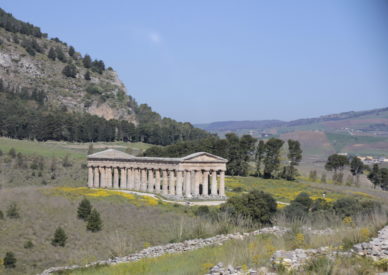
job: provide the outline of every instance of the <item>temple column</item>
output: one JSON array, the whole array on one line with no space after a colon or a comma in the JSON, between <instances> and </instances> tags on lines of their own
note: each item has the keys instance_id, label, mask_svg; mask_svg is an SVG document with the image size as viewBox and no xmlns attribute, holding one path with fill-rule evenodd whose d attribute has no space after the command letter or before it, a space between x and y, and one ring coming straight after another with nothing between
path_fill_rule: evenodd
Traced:
<instances>
[{"instance_id":1,"label":"temple column","mask_svg":"<svg viewBox=\"0 0 388 275\"><path fill-rule=\"evenodd\" d=\"M202 171L196 170L194 173L194 196L199 196L200 182L200 172Z\"/></svg>"},{"instance_id":2,"label":"temple column","mask_svg":"<svg viewBox=\"0 0 388 275\"><path fill-rule=\"evenodd\" d=\"M176 195L178 196L182 196L182 184L183 186L182 182L183 180L182 175L182 171L179 170L175 173L177 173L176 178Z\"/></svg>"},{"instance_id":3,"label":"temple column","mask_svg":"<svg viewBox=\"0 0 388 275\"><path fill-rule=\"evenodd\" d=\"M209 192L208 183L209 171L204 170L206 171L203 172L202 185L202 195L204 196L208 196Z\"/></svg>"},{"instance_id":4,"label":"temple column","mask_svg":"<svg viewBox=\"0 0 388 275\"><path fill-rule=\"evenodd\" d=\"M133 175L132 171L133 172L131 168L128 168L127 171L127 189L133 189L133 183L132 179Z\"/></svg>"},{"instance_id":5,"label":"temple column","mask_svg":"<svg viewBox=\"0 0 388 275\"><path fill-rule=\"evenodd\" d=\"M192 197L191 194L191 175L190 171L186 171L188 170L184 171L185 185L185 196L186 198L190 198Z\"/></svg>"},{"instance_id":6,"label":"temple column","mask_svg":"<svg viewBox=\"0 0 388 275\"><path fill-rule=\"evenodd\" d=\"M140 189L141 183L140 174L140 170L139 168L135 168L135 190L139 191Z\"/></svg>"},{"instance_id":7,"label":"temple column","mask_svg":"<svg viewBox=\"0 0 388 275\"><path fill-rule=\"evenodd\" d=\"M108 188L112 188L112 169L113 168L109 167L107 168L106 169L106 187Z\"/></svg>"},{"instance_id":8,"label":"temple column","mask_svg":"<svg viewBox=\"0 0 388 275\"><path fill-rule=\"evenodd\" d=\"M213 170L211 173L211 195L213 196L217 196L217 172Z\"/></svg>"},{"instance_id":9,"label":"temple column","mask_svg":"<svg viewBox=\"0 0 388 275\"><path fill-rule=\"evenodd\" d=\"M191 171L190 172L191 179L190 177L191 183L191 194L194 195L195 193L195 181L196 183L195 174L195 170Z\"/></svg>"},{"instance_id":10,"label":"temple column","mask_svg":"<svg viewBox=\"0 0 388 275\"><path fill-rule=\"evenodd\" d=\"M141 191L146 191L147 189L147 170L145 169L141 169L141 183L140 187Z\"/></svg>"},{"instance_id":11,"label":"temple column","mask_svg":"<svg viewBox=\"0 0 388 275\"><path fill-rule=\"evenodd\" d=\"M113 183L113 187L114 189L118 189L119 187L119 171L117 167L114 168L113 178L114 176L113 181L114 181Z\"/></svg>"},{"instance_id":12,"label":"temple column","mask_svg":"<svg viewBox=\"0 0 388 275\"><path fill-rule=\"evenodd\" d=\"M148 192L152 192L153 194L154 190L154 173L153 169L149 169L148 172L148 186L147 190Z\"/></svg>"},{"instance_id":13,"label":"temple column","mask_svg":"<svg viewBox=\"0 0 388 275\"><path fill-rule=\"evenodd\" d=\"M94 170L94 182L93 187L95 188L99 188L100 179L99 178L99 170L98 172L99 168L97 167L95 167Z\"/></svg>"},{"instance_id":14,"label":"temple column","mask_svg":"<svg viewBox=\"0 0 388 275\"><path fill-rule=\"evenodd\" d=\"M162 180L163 184L162 189L162 195L168 195L168 179L167 170L162 170Z\"/></svg>"},{"instance_id":15,"label":"temple column","mask_svg":"<svg viewBox=\"0 0 388 275\"><path fill-rule=\"evenodd\" d=\"M88 187L91 188L93 187L93 169L94 168L90 167L88 169Z\"/></svg>"},{"instance_id":16,"label":"temple column","mask_svg":"<svg viewBox=\"0 0 388 275\"><path fill-rule=\"evenodd\" d=\"M171 195L175 195L175 178L174 171L176 170L170 170L169 175L169 194Z\"/></svg>"},{"instance_id":17,"label":"temple column","mask_svg":"<svg viewBox=\"0 0 388 275\"><path fill-rule=\"evenodd\" d=\"M127 187L127 171L125 167L124 167L122 168L121 169L121 176L120 185L120 189L126 189Z\"/></svg>"},{"instance_id":18,"label":"temple column","mask_svg":"<svg viewBox=\"0 0 388 275\"><path fill-rule=\"evenodd\" d=\"M105 167L100 167L99 170L101 176L100 177L100 188L105 188L106 182Z\"/></svg>"},{"instance_id":19,"label":"temple column","mask_svg":"<svg viewBox=\"0 0 388 275\"><path fill-rule=\"evenodd\" d=\"M220 171L220 179L219 194L221 196L225 196L225 171Z\"/></svg>"},{"instance_id":20,"label":"temple column","mask_svg":"<svg viewBox=\"0 0 388 275\"><path fill-rule=\"evenodd\" d=\"M159 193L158 194L160 193L160 183L161 185L160 178L160 171L158 168L155 172L155 193Z\"/></svg>"}]
</instances>

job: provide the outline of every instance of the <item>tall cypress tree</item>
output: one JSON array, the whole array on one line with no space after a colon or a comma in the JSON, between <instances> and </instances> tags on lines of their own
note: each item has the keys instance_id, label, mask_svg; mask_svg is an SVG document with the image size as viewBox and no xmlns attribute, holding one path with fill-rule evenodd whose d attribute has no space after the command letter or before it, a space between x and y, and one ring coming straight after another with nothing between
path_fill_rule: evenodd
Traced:
<instances>
[{"instance_id":1,"label":"tall cypress tree","mask_svg":"<svg viewBox=\"0 0 388 275\"><path fill-rule=\"evenodd\" d=\"M264 152L265 144L263 140L260 140L258 145L257 148L255 159L256 159L256 169L258 176L260 176L262 175L261 170L261 166L264 156Z\"/></svg>"}]
</instances>

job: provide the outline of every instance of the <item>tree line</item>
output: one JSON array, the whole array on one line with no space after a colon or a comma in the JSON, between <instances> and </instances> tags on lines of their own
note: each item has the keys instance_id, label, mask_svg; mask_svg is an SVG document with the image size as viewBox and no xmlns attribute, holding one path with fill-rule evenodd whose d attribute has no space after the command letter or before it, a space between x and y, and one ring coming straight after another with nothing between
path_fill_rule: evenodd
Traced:
<instances>
[{"instance_id":1,"label":"tree line","mask_svg":"<svg viewBox=\"0 0 388 275\"><path fill-rule=\"evenodd\" d=\"M33 36L39 38L43 37L47 37L47 34L41 32L40 28L33 25L29 23L24 22L13 17L14 16L10 13L5 12L4 10L0 8L0 27L2 27L8 31L11 32L16 33L20 33Z\"/></svg>"},{"instance_id":2,"label":"tree line","mask_svg":"<svg viewBox=\"0 0 388 275\"><path fill-rule=\"evenodd\" d=\"M228 133L224 139L213 136L200 140L181 142L164 147L154 146L148 149L144 152L144 156L172 157L181 157L195 152L204 151L220 156L228 160L226 174L236 176L247 176L249 174L249 161L256 161L256 171L254 175L266 178L283 178L289 180L294 180L298 173L296 166L298 166L302 158L302 150L298 141L292 140L287 140L288 150L287 156L288 163L282 165L281 158L282 147L285 143L282 139L272 138L267 141L259 140L249 135L244 135L240 137L233 133Z\"/></svg>"},{"instance_id":3,"label":"tree line","mask_svg":"<svg viewBox=\"0 0 388 275\"><path fill-rule=\"evenodd\" d=\"M23 89L17 91L5 86L0 79L0 136L3 136L20 139L28 139L41 141L50 140L57 140L82 142L111 141L119 141L142 142L160 145L168 145L180 141L200 139L211 135L203 130L194 127L189 123L180 123L168 118L161 118L160 115L141 105L136 107L135 111L139 113L139 123L137 126L125 120L107 120L103 118L85 113L71 113L61 109L51 109L44 104L47 96L44 91Z\"/></svg>"},{"instance_id":4,"label":"tree line","mask_svg":"<svg viewBox=\"0 0 388 275\"><path fill-rule=\"evenodd\" d=\"M378 164L373 165L372 169L368 166L363 164L363 162L356 156L348 156L337 154L333 154L328 157L324 168L328 171L333 171L333 182L338 184L342 183L343 179L343 171L345 167L349 167L349 170L352 176L356 178L355 183L359 186L359 179L360 175L364 173L364 171L368 171L369 173L367 177L373 184L375 188L380 187L384 190L388 190L388 168L379 168Z\"/></svg>"}]
</instances>

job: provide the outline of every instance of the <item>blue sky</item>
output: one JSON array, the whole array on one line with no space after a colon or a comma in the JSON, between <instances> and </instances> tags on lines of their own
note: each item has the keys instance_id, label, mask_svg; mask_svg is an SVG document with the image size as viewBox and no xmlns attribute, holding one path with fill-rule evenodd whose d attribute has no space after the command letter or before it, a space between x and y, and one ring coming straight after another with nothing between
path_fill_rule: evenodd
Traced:
<instances>
[{"instance_id":1,"label":"blue sky","mask_svg":"<svg viewBox=\"0 0 388 275\"><path fill-rule=\"evenodd\" d=\"M28 21L38 26L51 37L57 37L71 45L83 54L87 53L96 58L104 60L107 66L111 66L118 72L128 91L139 103L146 103L162 115L181 121L197 123L227 120L296 119L352 110L362 110L388 106L388 5L386 0L345 0L243 1L214 0L184 1L136 1L112 0L108 1L76 0L59 1L45 0L1 0L0 7L22 20Z\"/></svg>"}]
</instances>

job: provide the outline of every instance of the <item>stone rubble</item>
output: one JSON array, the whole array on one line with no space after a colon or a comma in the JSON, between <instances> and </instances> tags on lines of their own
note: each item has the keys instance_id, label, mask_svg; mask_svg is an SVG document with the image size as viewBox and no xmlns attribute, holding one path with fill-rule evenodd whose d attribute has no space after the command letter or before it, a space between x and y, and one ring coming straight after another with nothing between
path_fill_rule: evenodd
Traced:
<instances>
[{"instance_id":1,"label":"stone rubble","mask_svg":"<svg viewBox=\"0 0 388 275\"><path fill-rule=\"evenodd\" d=\"M372 239L370 242L366 242L354 245L353 250L353 252L359 255L364 256L368 256L376 260L384 259L388 259L388 226L386 226L378 232L378 236Z\"/></svg>"},{"instance_id":2,"label":"stone rubble","mask_svg":"<svg viewBox=\"0 0 388 275\"><path fill-rule=\"evenodd\" d=\"M61 267L52 267L42 272L40 275L48 275L55 272L85 268L100 265L111 265L128 262L133 262L145 258L149 258L158 257L167 254L179 253L194 250L208 246L215 245L222 245L223 242L230 240L242 240L248 237L263 234L273 234L280 236L290 231L290 229L277 226L260 229L249 233L235 233L224 235L219 235L204 239L194 239L178 243L174 243L146 248L137 253L122 257L118 257L106 260L98 261L82 266L77 265ZM326 256L330 258L337 256L350 256L354 253L365 256L371 256L374 260L383 259L388 259L388 225L380 231L377 237L366 243L356 244L352 250L348 252L343 252L333 251L326 247L314 249L297 249L290 251L279 250L275 252L271 258L272 265L281 264L290 270L296 270L307 262L311 258L315 256ZM271 275L277 274L269 271L266 267L262 267L257 270L250 269L246 272L239 267L235 268L230 265L225 267L221 262L215 266L211 268L208 274L213 275ZM333 229L316 230L309 228L304 228L312 234L333 234Z\"/></svg>"},{"instance_id":3,"label":"stone rubble","mask_svg":"<svg viewBox=\"0 0 388 275\"><path fill-rule=\"evenodd\" d=\"M362 256L367 256L371 257L375 260L388 259L388 225L378 232L378 236L370 241L354 245L353 249L348 252L333 251L328 248L330 247L323 247L315 249L297 249L290 251L280 250L275 252L271 258L272 266L283 265L288 270L297 270L305 264L310 259L317 256L325 256L333 260L337 256L347 256L349 257L355 254ZM207 275L222 275L226 274L241 275L251 274L264 275L276 274L269 271L266 267L262 267L255 271L256 270L243 271L239 268L235 269L229 265L226 269L221 262L211 269ZM312 234L329 234L335 232L332 230L312 230L307 228Z\"/></svg>"},{"instance_id":4,"label":"stone rubble","mask_svg":"<svg viewBox=\"0 0 388 275\"><path fill-rule=\"evenodd\" d=\"M188 240L178 243L174 243L146 248L137 253L122 257L116 257L112 259L98 261L82 266L77 265L60 267L52 267L43 271L40 275L47 275L56 272L68 270L72 270L82 268L86 268L99 265L111 265L128 262L133 262L145 258L149 258L158 257L167 254L179 253L194 250L208 246L215 245L222 245L223 242L230 240L242 240L247 237L263 234L274 234L278 236L282 235L289 231L289 229L277 226L263 228L249 233L235 233L224 235L219 235L204 239L198 239Z\"/></svg>"}]
</instances>

